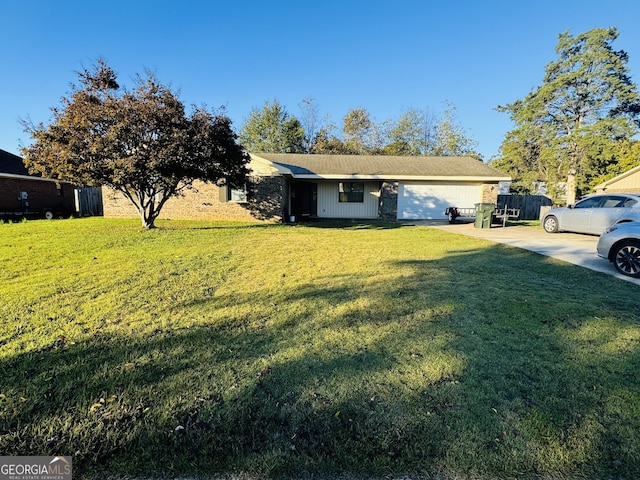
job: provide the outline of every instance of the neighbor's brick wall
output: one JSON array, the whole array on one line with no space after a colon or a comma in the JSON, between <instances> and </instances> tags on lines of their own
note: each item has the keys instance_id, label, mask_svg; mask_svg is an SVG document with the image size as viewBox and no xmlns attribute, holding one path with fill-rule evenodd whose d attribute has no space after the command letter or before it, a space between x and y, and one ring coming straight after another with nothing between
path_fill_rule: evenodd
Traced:
<instances>
[{"instance_id":1,"label":"neighbor's brick wall","mask_svg":"<svg viewBox=\"0 0 640 480\"><path fill-rule=\"evenodd\" d=\"M0 178L0 211L18 211L22 209L22 202L18 199L20 192L27 192L29 205L25 210L32 211L42 211L48 208L68 215L75 213L75 202L74 189L73 185L66 183L61 183L58 189L56 182L44 180L31 180L27 178Z\"/></svg>"},{"instance_id":2,"label":"neighbor's brick wall","mask_svg":"<svg viewBox=\"0 0 640 480\"><path fill-rule=\"evenodd\" d=\"M247 183L248 197L247 203L240 203L220 201L226 197L225 188L202 182L194 183L195 190L185 190L184 195L169 199L163 208L159 217L161 219L190 220L227 220L250 221L254 220L267 221L281 221L284 216L283 203L284 179L279 177L251 177ZM104 216L114 218L130 218L137 217L138 213L131 203L120 193L103 187L103 202Z\"/></svg>"}]
</instances>

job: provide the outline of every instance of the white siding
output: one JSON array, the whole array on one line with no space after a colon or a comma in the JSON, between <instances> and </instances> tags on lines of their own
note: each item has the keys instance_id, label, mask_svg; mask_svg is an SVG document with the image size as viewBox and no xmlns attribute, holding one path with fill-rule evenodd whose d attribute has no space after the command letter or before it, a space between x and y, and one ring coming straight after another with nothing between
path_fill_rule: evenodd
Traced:
<instances>
[{"instance_id":1,"label":"white siding","mask_svg":"<svg viewBox=\"0 0 640 480\"><path fill-rule=\"evenodd\" d=\"M471 208L482 201L482 188L481 184L459 183L435 183L417 182L415 183L400 183L398 190L398 206L397 211L398 219L446 219L445 210L448 207Z\"/></svg>"},{"instance_id":2,"label":"white siding","mask_svg":"<svg viewBox=\"0 0 640 480\"><path fill-rule=\"evenodd\" d=\"M364 201L361 203L338 202L339 196L338 182L319 182L317 192L317 215L321 218L378 218L379 194L379 182L364 182Z\"/></svg>"}]
</instances>

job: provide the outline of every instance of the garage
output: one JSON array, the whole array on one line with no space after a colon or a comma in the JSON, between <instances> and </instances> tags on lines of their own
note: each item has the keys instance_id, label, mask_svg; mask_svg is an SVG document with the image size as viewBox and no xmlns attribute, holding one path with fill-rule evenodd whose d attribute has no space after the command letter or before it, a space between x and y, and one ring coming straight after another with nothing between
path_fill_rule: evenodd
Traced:
<instances>
[{"instance_id":1,"label":"garage","mask_svg":"<svg viewBox=\"0 0 640 480\"><path fill-rule=\"evenodd\" d=\"M414 183L400 183L398 187L398 219L408 220L427 219L446 219L445 211L447 207L471 208L482 201L482 185L469 183L446 183L424 182L416 182Z\"/></svg>"}]
</instances>

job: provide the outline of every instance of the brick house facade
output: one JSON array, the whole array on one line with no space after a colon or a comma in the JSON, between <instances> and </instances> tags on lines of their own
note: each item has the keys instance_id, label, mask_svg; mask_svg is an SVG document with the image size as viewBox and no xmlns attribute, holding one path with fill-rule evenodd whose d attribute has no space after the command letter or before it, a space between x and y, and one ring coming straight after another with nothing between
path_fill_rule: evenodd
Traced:
<instances>
[{"instance_id":1,"label":"brick house facade","mask_svg":"<svg viewBox=\"0 0 640 480\"><path fill-rule=\"evenodd\" d=\"M159 219L229 220L279 222L309 218L381 218L389 220L412 218L444 218L444 206L472 207L474 203L497 203L499 181L510 180L508 176L470 157L405 157L276 154L251 154L250 171L245 191L238 195L233 195L226 188L197 181L193 189L184 191L184 195L169 199L160 213ZM122 194L103 188L104 213L105 217L135 217L139 214ZM412 194L411 203L434 204L431 208L422 208L408 216L406 196ZM429 198L427 195L439 196L443 198Z\"/></svg>"},{"instance_id":2,"label":"brick house facade","mask_svg":"<svg viewBox=\"0 0 640 480\"><path fill-rule=\"evenodd\" d=\"M194 183L193 189L185 190L182 195L169 199L161 211L159 219L188 220L210 220L263 221L278 222L284 219L284 199L285 180L280 177L268 177L250 176L247 181L246 201L236 201L232 200L226 187L198 181ZM128 199L119 192L103 187L103 209L105 217L118 218L129 218L138 216L138 212Z\"/></svg>"}]
</instances>

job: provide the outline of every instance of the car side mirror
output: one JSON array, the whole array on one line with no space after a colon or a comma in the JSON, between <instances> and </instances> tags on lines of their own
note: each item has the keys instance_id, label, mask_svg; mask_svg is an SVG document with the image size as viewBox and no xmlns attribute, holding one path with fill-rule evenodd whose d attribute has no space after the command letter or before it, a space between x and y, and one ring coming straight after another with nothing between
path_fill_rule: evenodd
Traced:
<instances>
[{"instance_id":1,"label":"car side mirror","mask_svg":"<svg viewBox=\"0 0 640 480\"><path fill-rule=\"evenodd\" d=\"M573 209L575 206L575 204L569 204L568 207L569 209Z\"/></svg>"}]
</instances>

